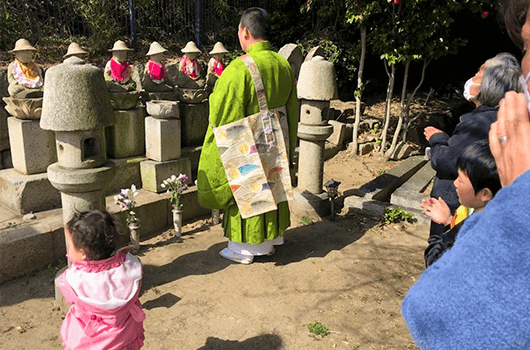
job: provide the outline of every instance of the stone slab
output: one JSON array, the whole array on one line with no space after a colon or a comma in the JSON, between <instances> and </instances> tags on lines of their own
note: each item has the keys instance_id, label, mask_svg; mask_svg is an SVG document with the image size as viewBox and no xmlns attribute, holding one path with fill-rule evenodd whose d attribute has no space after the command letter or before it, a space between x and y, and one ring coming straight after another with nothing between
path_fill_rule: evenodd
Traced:
<instances>
[{"instance_id":1,"label":"stone slab","mask_svg":"<svg viewBox=\"0 0 530 350\"><path fill-rule=\"evenodd\" d=\"M37 212L54 209L61 206L60 192L53 187L47 177L47 173L36 174L32 175L25 175L18 172L14 169L5 169L0 171L0 203L14 212L21 215L33 212Z\"/></svg>"},{"instance_id":2,"label":"stone slab","mask_svg":"<svg viewBox=\"0 0 530 350\"><path fill-rule=\"evenodd\" d=\"M428 198L430 194L425 194L423 193L436 173L429 162L428 162L420 169L408 180L392 193L390 203L401 207L419 209L419 204L423 198Z\"/></svg>"},{"instance_id":3,"label":"stone slab","mask_svg":"<svg viewBox=\"0 0 530 350\"><path fill-rule=\"evenodd\" d=\"M360 211L364 214L377 217L383 218L385 208L390 207L399 207L410 213L414 215L413 219L424 224L428 224L430 220L420 212L422 211L414 208L404 207L386 202L377 201L372 199L354 196L349 196L344 199L344 208L348 210L348 214L356 211Z\"/></svg>"},{"instance_id":4,"label":"stone slab","mask_svg":"<svg viewBox=\"0 0 530 350\"><path fill-rule=\"evenodd\" d=\"M63 218L61 208L36 214L38 219L10 229L0 230L0 284L18 277L43 269L58 259L65 259L66 249L64 243ZM173 226L172 215L169 201L170 197L169 193L157 194L141 189L137 198L137 211L141 221L140 237L149 237ZM201 207L198 202L196 186L192 186L183 193L182 201L184 206L183 220L188 221L211 214L211 210ZM106 207L109 212L116 214L122 236L120 236L120 245L126 245L129 240L128 230L125 224L126 214L114 202L113 196L107 196L106 201Z\"/></svg>"},{"instance_id":5,"label":"stone slab","mask_svg":"<svg viewBox=\"0 0 530 350\"><path fill-rule=\"evenodd\" d=\"M191 163L191 168L192 178L191 176L192 181L196 180L197 178L198 166L202 149L202 146L196 146L192 147L186 147L182 148L182 157L185 158L189 158Z\"/></svg>"},{"instance_id":6,"label":"stone slab","mask_svg":"<svg viewBox=\"0 0 530 350\"><path fill-rule=\"evenodd\" d=\"M389 202L391 193L400 186L419 170L426 162L423 156L415 156L406 159L397 166L393 168L354 191L355 195L366 198L385 202Z\"/></svg>"},{"instance_id":7,"label":"stone slab","mask_svg":"<svg viewBox=\"0 0 530 350\"><path fill-rule=\"evenodd\" d=\"M344 123L333 120L329 120L328 123L333 126L333 130L332 134L328 137L327 141L335 145L343 145L345 141L346 135L346 124Z\"/></svg>"},{"instance_id":8,"label":"stone slab","mask_svg":"<svg viewBox=\"0 0 530 350\"><path fill-rule=\"evenodd\" d=\"M115 159L107 159L115 164L116 174L109 184L105 189L105 193L108 195L112 194L119 193L121 189L128 188L133 184L140 189L142 182L140 170L140 163L148 159L145 156L135 157Z\"/></svg>"},{"instance_id":9,"label":"stone slab","mask_svg":"<svg viewBox=\"0 0 530 350\"><path fill-rule=\"evenodd\" d=\"M7 112L5 111L3 102L1 102L0 105L0 151L6 150L10 148L9 141L9 137L7 120L8 116Z\"/></svg>"},{"instance_id":10,"label":"stone slab","mask_svg":"<svg viewBox=\"0 0 530 350\"><path fill-rule=\"evenodd\" d=\"M181 120L177 119L159 119L151 117L145 117L146 149L146 157L158 162L162 162L179 159L181 156Z\"/></svg>"},{"instance_id":11,"label":"stone slab","mask_svg":"<svg viewBox=\"0 0 530 350\"><path fill-rule=\"evenodd\" d=\"M106 129L107 153L110 158L126 158L145 154L145 108L135 108L137 109L123 110L114 110L114 115L116 120L116 124L108 127Z\"/></svg>"},{"instance_id":12,"label":"stone slab","mask_svg":"<svg viewBox=\"0 0 530 350\"><path fill-rule=\"evenodd\" d=\"M49 165L57 161L57 155L55 141L55 133L51 131L40 129L39 120L23 120L13 117L7 119L8 123L10 146L13 165L16 170L26 175L44 173Z\"/></svg>"},{"instance_id":13,"label":"stone slab","mask_svg":"<svg viewBox=\"0 0 530 350\"><path fill-rule=\"evenodd\" d=\"M164 162L158 162L151 160L147 160L140 163L142 183L142 188L154 192L159 193L167 191L160 186L163 182L163 181L174 175L178 176L180 174L191 174L191 164L189 158L181 158L181 159Z\"/></svg>"},{"instance_id":14,"label":"stone slab","mask_svg":"<svg viewBox=\"0 0 530 350\"><path fill-rule=\"evenodd\" d=\"M182 146L190 147L191 146L202 146L203 144L208 126L209 118L209 109L208 100L202 103L196 104L181 103L180 106L181 109L180 114L180 118L182 122L182 128L181 132L182 138Z\"/></svg>"},{"instance_id":15,"label":"stone slab","mask_svg":"<svg viewBox=\"0 0 530 350\"><path fill-rule=\"evenodd\" d=\"M332 158L341 151L344 147L343 145L336 145L327 141L326 140L325 145L324 151L323 153L324 161L328 160Z\"/></svg>"}]
</instances>

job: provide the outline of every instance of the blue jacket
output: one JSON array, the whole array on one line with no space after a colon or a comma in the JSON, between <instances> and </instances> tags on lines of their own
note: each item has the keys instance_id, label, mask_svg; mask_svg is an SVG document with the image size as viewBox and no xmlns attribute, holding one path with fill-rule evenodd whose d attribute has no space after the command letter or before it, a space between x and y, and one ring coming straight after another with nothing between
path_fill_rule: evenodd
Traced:
<instances>
[{"instance_id":1,"label":"blue jacket","mask_svg":"<svg viewBox=\"0 0 530 350\"><path fill-rule=\"evenodd\" d=\"M484 210L469 217L464 224L453 247L426 270L416 284L412 286L402 304L402 312L413 338L422 349L444 349L530 349L530 209L527 203L530 190L530 170L514 181L512 185L500 190Z\"/></svg>"}]
</instances>

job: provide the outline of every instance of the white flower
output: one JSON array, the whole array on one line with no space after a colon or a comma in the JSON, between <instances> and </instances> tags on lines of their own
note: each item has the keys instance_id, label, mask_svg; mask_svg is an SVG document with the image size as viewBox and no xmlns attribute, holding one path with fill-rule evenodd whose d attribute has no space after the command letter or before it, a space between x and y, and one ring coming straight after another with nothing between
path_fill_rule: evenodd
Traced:
<instances>
[{"instance_id":1,"label":"white flower","mask_svg":"<svg viewBox=\"0 0 530 350\"><path fill-rule=\"evenodd\" d=\"M161 185L162 188L166 188L166 186L163 182Z\"/></svg>"},{"instance_id":2,"label":"white flower","mask_svg":"<svg viewBox=\"0 0 530 350\"><path fill-rule=\"evenodd\" d=\"M164 180L163 183L163 184L168 185L169 184L169 180L168 182L169 179L166 179L168 180Z\"/></svg>"},{"instance_id":3,"label":"white flower","mask_svg":"<svg viewBox=\"0 0 530 350\"><path fill-rule=\"evenodd\" d=\"M129 215L135 215L135 212L133 211L128 212L131 214Z\"/></svg>"},{"instance_id":4,"label":"white flower","mask_svg":"<svg viewBox=\"0 0 530 350\"><path fill-rule=\"evenodd\" d=\"M117 201L119 200L119 197L118 196L114 196L114 200Z\"/></svg>"},{"instance_id":5,"label":"white flower","mask_svg":"<svg viewBox=\"0 0 530 350\"><path fill-rule=\"evenodd\" d=\"M136 191L136 187L133 183L131 186L131 191L134 192Z\"/></svg>"},{"instance_id":6,"label":"white flower","mask_svg":"<svg viewBox=\"0 0 530 350\"><path fill-rule=\"evenodd\" d=\"M140 193L138 192L134 192L133 195L134 198L136 196Z\"/></svg>"},{"instance_id":7,"label":"white flower","mask_svg":"<svg viewBox=\"0 0 530 350\"><path fill-rule=\"evenodd\" d=\"M171 178L172 181L174 181L178 178L174 175L172 175Z\"/></svg>"}]
</instances>

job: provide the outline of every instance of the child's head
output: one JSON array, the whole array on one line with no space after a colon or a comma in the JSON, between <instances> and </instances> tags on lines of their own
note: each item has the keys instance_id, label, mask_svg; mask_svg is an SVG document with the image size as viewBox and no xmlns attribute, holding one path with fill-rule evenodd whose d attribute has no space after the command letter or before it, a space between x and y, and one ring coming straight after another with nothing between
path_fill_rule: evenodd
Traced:
<instances>
[{"instance_id":1,"label":"child's head","mask_svg":"<svg viewBox=\"0 0 530 350\"><path fill-rule=\"evenodd\" d=\"M472 208L481 208L502 188L496 166L495 161L492 155L487 141L482 141L478 141L466 147L458 159L456 166L458 177L454 182L461 204L464 206Z\"/></svg>"},{"instance_id":2,"label":"child's head","mask_svg":"<svg viewBox=\"0 0 530 350\"><path fill-rule=\"evenodd\" d=\"M119 234L113 217L106 211L93 210L74 214L65 226L65 234L68 244L68 250L70 258L75 261L80 260L103 260L111 257L117 248Z\"/></svg>"}]
</instances>

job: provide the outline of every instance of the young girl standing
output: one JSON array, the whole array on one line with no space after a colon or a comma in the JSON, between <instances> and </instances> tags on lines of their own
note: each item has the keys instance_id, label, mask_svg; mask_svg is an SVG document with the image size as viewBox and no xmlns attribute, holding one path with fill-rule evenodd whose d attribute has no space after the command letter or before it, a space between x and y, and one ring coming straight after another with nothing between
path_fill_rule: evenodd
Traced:
<instances>
[{"instance_id":1,"label":"young girl standing","mask_svg":"<svg viewBox=\"0 0 530 350\"><path fill-rule=\"evenodd\" d=\"M138 298L142 276L142 267L138 258L122 251L115 254L118 243L118 232L114 220L108 212L96 210L75 214L65 227L65 234L68 247L67 257L73 264L55 280L71 307L63 322L60 333L66 350L92 349L121 350L137 350L143 346L144 336L143 322L145 316Z\"/></svg>"}]
</instances>

